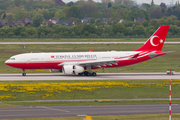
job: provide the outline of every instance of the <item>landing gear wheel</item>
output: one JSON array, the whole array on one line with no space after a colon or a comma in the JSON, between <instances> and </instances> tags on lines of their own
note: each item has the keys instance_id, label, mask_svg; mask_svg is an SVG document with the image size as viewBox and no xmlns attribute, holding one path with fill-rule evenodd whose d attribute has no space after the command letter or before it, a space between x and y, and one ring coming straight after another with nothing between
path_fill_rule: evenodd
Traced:
<instances>
[{"instance_id":1,"label":"landing gear wheel","mask_svg":"<svg viewBox=\"0 0 180 120\"><path fill-rule=\"evenodd\" d=\"M82 76L84 74L82 73L78 73L79 76Z\"/></svg>"},{"instance_id":2,"label":"landing gear wheel","mask_svg":"<svg viewBox=\"0 0 180 120\"><path fill-rule=\"evenodd\" d=\"M88 72L88 75L86 76L91 76L92 74Z\"/></svg>"},{"instance_id":3,"label":"landing gear wheel","mask_svg":"<svg viewBox=\"0 0 180 120\"><path fill-rule=\"evenodd\" d=\"M90 72L85 71L84 74L86 76L90 75L88 73Z\"/></svg>"},{"instance_id":4,"label":"landing gear wheel","mask_svg":"<svg viewBox=\"0 0 180 120\"><path fill-rule=\"evenodd\" d=\"M96 76L96 73L94 72L93 71L92 76Z\"/></svg>"},{"instance_id":5,"label":"landing gear wheel","mask_svg":"<svg viewBox=\"0 0 180 120\"><path fill-rule=\"evenodd\" d=\"M22 72L22 76L26 76L25 69L22 69L23 73Z\"/></svg>"},{"instance_id":6,"label":"landing gear wheel","mask_svg":"<svg viewBox=\"0 0 180 120\"><path fill-rule=\"evenodd\" d=\"M26 73L22 73L22 76L26 76Z\"/></svg>"}]
</instances>

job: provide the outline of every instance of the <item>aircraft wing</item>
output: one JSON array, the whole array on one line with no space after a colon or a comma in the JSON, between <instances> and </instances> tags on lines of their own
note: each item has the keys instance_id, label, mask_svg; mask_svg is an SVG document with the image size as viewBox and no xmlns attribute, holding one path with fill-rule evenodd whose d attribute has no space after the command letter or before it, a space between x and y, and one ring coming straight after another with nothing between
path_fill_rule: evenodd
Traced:
<instances>
[{"instance_id":1,"label":"aircraft wing","mask_svg":"<svg viewBox=\"0 0 180 120\"><path fill-rule=\"evenodd\" d=\"M104 59L92 60L88 61L76 62L65 62L58 65L58 66L65 65L74 65L87 66L100 67L99 65L103 66L110 65L111 66L113 64L117 65L118 60L119 61L132 59L130 57L126 57L126 58L112 59Z\"/></svg>"},{"instance_id":2,"label":"aircraft wing","mask_svg":"<svg viewBox=\"0 0 180 120\"><path fill-rule=\"evenodd\" d=\"M101 67L98 65L104 66L108 65L112 66L112 64L118 65L117 64L118 61L127 60L131 58L122 58L120 59L101 59L97 60L87 61L79 62L78 65L85 66L90 66L90 65L94 67Z\"/></svg>"}]
</instances>

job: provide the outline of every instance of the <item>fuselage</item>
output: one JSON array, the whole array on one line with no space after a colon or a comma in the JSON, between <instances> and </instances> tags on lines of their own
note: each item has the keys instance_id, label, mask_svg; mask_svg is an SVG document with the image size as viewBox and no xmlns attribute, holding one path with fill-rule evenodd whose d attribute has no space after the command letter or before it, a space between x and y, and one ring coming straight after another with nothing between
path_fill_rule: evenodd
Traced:
<instances>
[{"instance_id":1,"label":"fuselage","mask_svg":"<svg viewBox=\"0 0 180 120\"><path fill-rule=\"evenodd\" d=\"M89 61L94 60L113 59L117 59L127 57L131 57L134 55L139 54L139 56L138 57L134 59L134 58L127 60L123 60L116 63L118 64L104 65L100 65L101 69L102 68L121 67L145 61L158 56L163 55L166 53L161 51L159 52L162 54L155 54L155 56L149 56L149 54L155 52L153 51L124 51L126 52L118 51L109 51L105 52L74 52L48 53L26 53L13 56L5 62L8 65L12 67L23 69L62 69L63 66L59 65L60 64L66 62L74 62ZM92 69L96 69L100 67L92 67Z\"/></svg>"}]
</instances>

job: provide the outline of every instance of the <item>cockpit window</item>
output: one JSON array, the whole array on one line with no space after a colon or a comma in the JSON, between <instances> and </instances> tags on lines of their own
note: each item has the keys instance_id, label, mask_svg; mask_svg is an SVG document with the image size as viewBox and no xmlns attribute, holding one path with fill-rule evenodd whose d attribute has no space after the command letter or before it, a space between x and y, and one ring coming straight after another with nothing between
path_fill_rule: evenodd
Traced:
<instances>
[{"instance_id":1,"label":"cockpit window","mask_svg":"<svg viewBox=\"0 0 180 120\"><path fill-rule=\"evenodd\" d=\"M8 60L15 60L15 58L11 58Z\"/></svg>"}]
</instances>

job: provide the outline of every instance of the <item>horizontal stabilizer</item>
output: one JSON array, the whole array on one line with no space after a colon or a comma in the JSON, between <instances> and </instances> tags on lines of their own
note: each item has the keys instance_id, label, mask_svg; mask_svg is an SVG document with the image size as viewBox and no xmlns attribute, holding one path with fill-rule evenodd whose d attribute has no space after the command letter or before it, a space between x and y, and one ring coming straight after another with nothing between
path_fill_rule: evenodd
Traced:
<instances>
[{"instance_id":1,"label":"horizontal stabilizer","mask_svg":"<svg viewBox=\"0 0 180 120\"><path fill-rule=\"evenodd\" d=\"M176 51L168 51L165 53L169 53L174 52Z\"/></svg>"}]
</instances>

